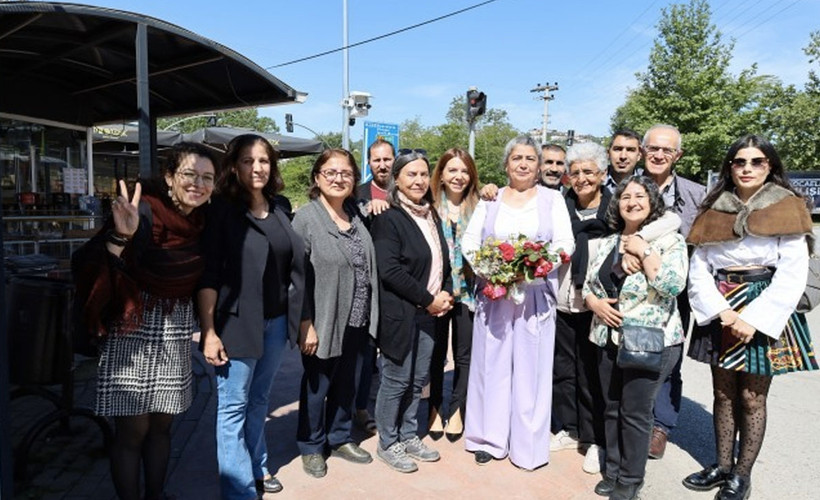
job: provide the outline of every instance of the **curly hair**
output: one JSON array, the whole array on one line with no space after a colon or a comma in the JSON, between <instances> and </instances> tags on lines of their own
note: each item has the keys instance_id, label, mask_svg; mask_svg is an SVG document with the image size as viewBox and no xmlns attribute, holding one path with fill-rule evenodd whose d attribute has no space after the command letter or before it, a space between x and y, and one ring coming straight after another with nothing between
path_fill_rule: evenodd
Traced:
<instances>
[{"instance_id":1,"label":"curly hair","mask_svg":"<svg viewBox=\"0 0 820 500\"><path fill-rule=\"evenodd\" d=\"M622 180L618 185L610 201L607 211L607 221L611 229L619 233L623 231L625 227L625 222L620 212L620 199L627 186L632 183L637 184L643 187L647 194L649 202L649 213L646 219L641 223L640 228L660 218L666 212L666 206L663 200L659 189L655 181L648 177L640 175L633 175Z\"/></svg>"}]
</instances>

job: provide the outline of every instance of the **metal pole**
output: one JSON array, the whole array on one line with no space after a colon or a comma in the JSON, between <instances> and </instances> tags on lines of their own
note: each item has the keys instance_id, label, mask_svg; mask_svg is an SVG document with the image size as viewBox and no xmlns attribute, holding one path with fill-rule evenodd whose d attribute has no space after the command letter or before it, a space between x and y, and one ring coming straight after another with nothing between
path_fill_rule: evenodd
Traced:
<instances>
[{"instance_id":1,"label":"metal pole","mask_svg":"<svg viewBox=\"0 0 820 500\"><path fill-rule=\"evenodd\" d=\"M0 309L3 313L0 322L0 368L0 498L11 499L13 492L13 467L11 437L10 394L11 387L9 378L8 345L7 317L5 294L5 283L4 266L0 266ZM3 231L0 231L0 248L3 248ZM3 225L3 214L0 210L0 225ZM0 205L2 202L2 190L0 190Z\"/></svg>"},{"instance_id":2,"label":"metal pole","mask_svg":"<svg viewBox=\"0 0 820 500\"><path fill-rule=\"evenodd\" d=\"M156 135L155 122L153 128L150 117L150 105L148 59L147 25L138 22L136 36L136 73L138 117L139 157L139 175L144 180L152 178L155 149L151 146L155 144L151 137Z\"/></svg>"},{"instance_id":3,"label":"metal pole","mask_svg":"<svg viewBox=\"0 0 820 500\"><path fill-rule=\"evenodd\" d=\"M547 138L548 116L548 104L550 99L544 97L544 109L543 116L542 135L541 144L543 145L547 143Z\"/></svg>"},{"instance_id":4,"label":"metal pole","mask_svg":"<svg viewBox=\"0 0 820 500\"><path fill-rule=\"evenodd\" d=\"M469 127L469 138L468 151L470 155L474 160L475 156L474 152L475 148L475 120L470 120Z\"/></svg>"},{"instance_id":5,"label":"metal pole","mask_svg":"<svg viewBox=\"0 0 820 500\"><path fill-rule=\"evenodd\" d=\"M347 0L343 0L343 89L343 127L342 140L344 149L349 150L349 145L350 141L349 137L350 129L349 121L350 109L346 102L349 95L349 65L348 42L348 4Z\"/></svg>"},{"instance_id":6,"label":"metal pole","mask_svg":"<svg viewBox=\"0 0 820 500\"><path fill-rule=\"evenodd\" d=\"M542 144L546 144L547 140L548 118L548 102L555 97L549 92L556 91L559 89L557 82L555 82L554 85L546 84L545 85L537 84L535 88L531 89L530 92L536 93L543 92L543 95L536 98L544 100L544 106L542 126L541 139Z\"/></svg>"}]
</instances>

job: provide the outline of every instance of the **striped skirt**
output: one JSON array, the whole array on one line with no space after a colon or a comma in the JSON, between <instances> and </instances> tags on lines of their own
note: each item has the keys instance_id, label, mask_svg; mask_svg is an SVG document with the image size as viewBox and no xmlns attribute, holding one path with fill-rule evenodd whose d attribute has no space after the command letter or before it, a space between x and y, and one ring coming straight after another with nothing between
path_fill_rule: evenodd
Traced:
<instances>
[{"instance_id":1,"label":"striped skirt","mask_svg":"<svg viewBox=\"0 0 820 500\"><path fill-rule=\"evenodd\" d=\"M696 360L729 370L769 376L792 372L818 370L818 364L816 360L808 326L804 315L794 312L789 318L786 325L779 338L774 339L758 331L749 343L745 344L730 333L728 328L722 329L719 318L704 326L695 326L687 355ZM718 288L735 311L740 312L769 285L769 280L738 284L719 281Z\"/></svg>"}]
</instances>

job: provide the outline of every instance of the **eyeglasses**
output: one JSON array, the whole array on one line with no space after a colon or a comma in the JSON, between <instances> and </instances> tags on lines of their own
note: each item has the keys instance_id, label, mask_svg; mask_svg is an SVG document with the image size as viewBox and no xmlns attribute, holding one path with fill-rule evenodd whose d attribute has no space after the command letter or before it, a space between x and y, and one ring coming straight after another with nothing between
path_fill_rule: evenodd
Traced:
<instances>
[{"instance_id":1,"label":"eyeglasses","mask_svg":"<svg viewBox=\"0 0 820 500\"><path fill-rule=\"evenodd\" d=\"M585 178L593 177L601 173L599 170L577 170L569 173L569 178L576 179L582 176Z\"/></svg>"},{"instance_id":2,"label":"eyeglasses","mask_svg":"<svg viewBox=\"0 0 820 500\"><path fill-rule=\"evenodd\" d=\"M565 162L561 160L556 160L548 159L543 161L544 166L545 165L551 165L564 166Z\"/></svg>"},{"instance_id":3,"label":"eyeglasses","mask_svg":"<svg viewBox=\"0 0 820 500\"><path fill-rule=\"evenodd\" d=\"M399 155L402 155L414 153L418 153L426 157L427 155L427 150L425 149L420 148L412 149L403 148L398 151Z\"/></svg>"},{"instance_id":4,"label":"eyeglasses","mask_svg":"<svg viewBox=\"0 0 820 500\"><path fill-rule=\"evenodd\" d=\"M340 176L343 181L351 181L354 177L354 173L351 171L325 170L319 172L329 183L335 179Z\"/></svg>"},{"instance_id":5,"label":"eyeglasses","mask_svg":"<svg viewBox=\"0 0 820 500\"><path fill-rule=\"evenodd\" d=\"M210 188L214 186L215 180L215 176L212 174L208 174L208 173L200 175L193 171L189 170L185 170L177 173L178 175L186 184L193 185L197 184L200 181L203 186Z\"/></svg>"},{"instance_id":6,"label":"eyeglasses","mask_svg":"<svg viewBox=\"0 0 820 500\"><path fill-rule=\"evenodd\" d=\"M768 159L765 157L754 157L756 158L751 158L747 163L747 159L743 158L735 158L731 160L731 164L733 168L740 169L745 168L748 162L753 169L761 169L765 168L768 164Z\"/></svg>"},{"instance_id":7,"label":"eyeglasses","mask_svg":"<svg viewBox=\"0 0 820 500\"><path fill-rule=\"evenodd\" d=\"M678 150L672 148L666 147L654 146L648 145L650 146L644 146L644 149L648 155L654 155L659 152L662 152L663 156L670 157L674 156L678 151Z\"/></svg>"}]
</instances>

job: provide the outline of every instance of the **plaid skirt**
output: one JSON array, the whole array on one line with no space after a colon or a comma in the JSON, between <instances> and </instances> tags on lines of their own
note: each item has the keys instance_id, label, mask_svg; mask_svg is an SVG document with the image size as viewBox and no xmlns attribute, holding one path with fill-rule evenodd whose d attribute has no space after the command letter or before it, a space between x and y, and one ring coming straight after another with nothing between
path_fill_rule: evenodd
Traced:
<instances>
[{"instance_id":1,"label":"plaid skirt","mask_svg":"<svg viewBox=\"0 0 820 500\"><path fill-rule=\"evenodd\" d=\"M191 299L172 301L152 300L143 292L144 303L155 305L146 306L141 327L133 332L120 333L115 325L100 347L100 353L95 411L99 416L131 416L152 413L178 414L187 410L192 401L191 343L194 326L193 304Z\"/></svg>"},{"instance_id":2,"label":"plaid skirt","mask_svg":"<svg viewBox=\"0 0 820 500\"><path fill-rule=\"evenodd\" d=\"M745 344L729 333L729 329L722 329L719 318L704 326L695 326L687 355L696 360L729 370L769 376L792 372L818 370L818 364L815 355L807 322L804 315L793 311L779 337L775 339L758 331L749 343ZM727 300L734 311L740 312L770 284L770 280L765 280L740 284L717 281L718 288Z\"/></svg>"}]
</instances>

